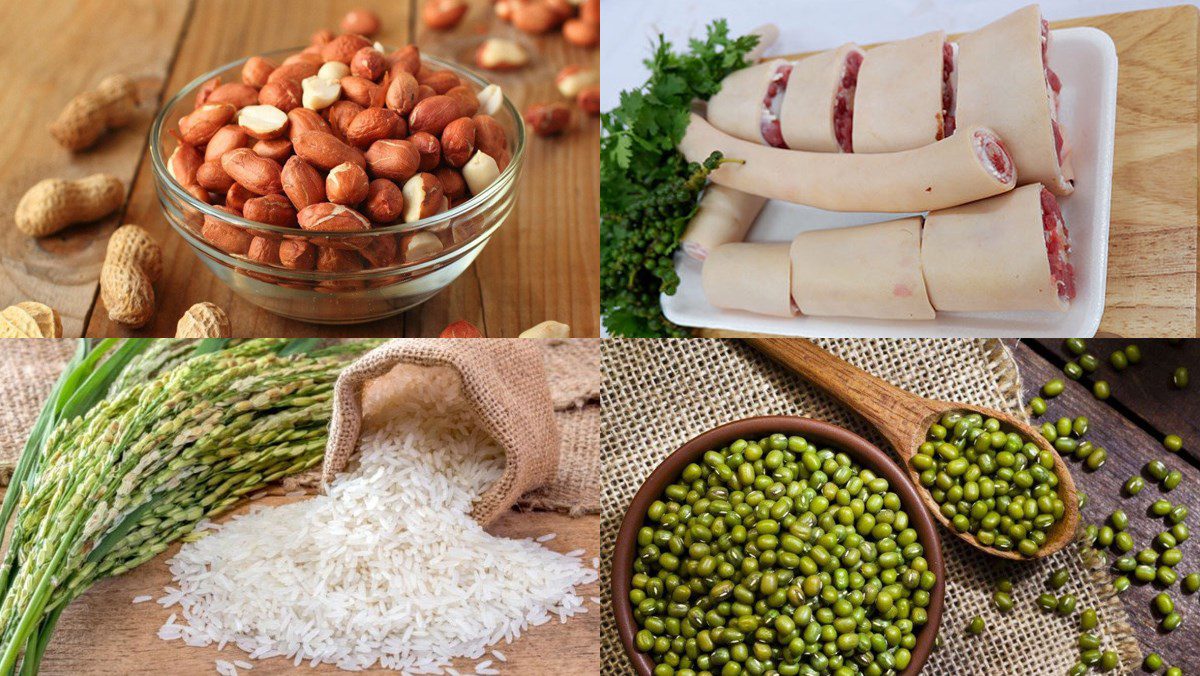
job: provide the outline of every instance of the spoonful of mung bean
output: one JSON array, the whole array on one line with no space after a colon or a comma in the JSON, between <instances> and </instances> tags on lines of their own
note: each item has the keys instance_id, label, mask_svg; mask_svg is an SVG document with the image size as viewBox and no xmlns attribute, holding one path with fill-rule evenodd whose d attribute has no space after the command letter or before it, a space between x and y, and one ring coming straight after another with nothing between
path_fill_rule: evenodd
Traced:
<instances>
[{"instance_id":1,"label":"spoonful of mung bean","mask_svg":"<svg viewBox=\"0 0 1200 676\"><path fill-rule=\"evenodd\" d=\"M754 348L799 374L871 422L888 441L902 461L929 511L956 535L973 546L995 556L1016 560L1042 558L1062 549L1072 539L1079 519L1077 491L1066 463L1038 430L1015 416L976 405L927 399L903 390L836 357L805 339L747 339Z\"/></svg>"}]
</instances>

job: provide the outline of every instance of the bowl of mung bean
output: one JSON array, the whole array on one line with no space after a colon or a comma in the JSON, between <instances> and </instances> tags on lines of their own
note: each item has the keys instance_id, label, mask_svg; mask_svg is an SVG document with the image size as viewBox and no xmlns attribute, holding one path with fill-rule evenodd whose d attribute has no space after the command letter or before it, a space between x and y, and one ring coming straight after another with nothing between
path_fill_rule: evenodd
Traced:
<instances>
[{"instance_id":1,"label":"bowl of mung bean","mask_svg":"<svg viewBox=\"0 0 1200 676\"><path fill-rule=\"evenodd\" d=\"M622 644L640 676L766 675L799 676L828 673L917 674L933 647L943 608L945 573L936 526L902 469L882 451L858 435L829 423L795 416L768 416L739 420L702 433L669 455L648 477L630 503L615 543L612 570L613 610Z\"/></svg>"}]
</instances>

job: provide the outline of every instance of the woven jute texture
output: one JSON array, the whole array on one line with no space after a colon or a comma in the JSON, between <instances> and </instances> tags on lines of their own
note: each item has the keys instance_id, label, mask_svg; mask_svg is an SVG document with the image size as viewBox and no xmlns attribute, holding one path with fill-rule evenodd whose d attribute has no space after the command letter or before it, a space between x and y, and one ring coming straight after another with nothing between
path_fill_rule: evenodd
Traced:
<instances>
[{"instance_id":1,"label":"woven jute texture","mask_svg":"<svg viewBox=\"0 0 1200 676\"><path fill-rule=\"evenodd\" d=\"M687 440L715 426L746 417L775 414L800 415L826 420L858 433L890 453L884 439L861 418L740 341L688 340L607 340L603 347L603 393L604 427L601 450L602 494L601 590L605 597L602 625L602 673L611 674L634 673L616 633L611 604L609 578L613 545L626 507L641 483L663 458ZM1105 647L1117 649L1122 661L1118 673L1132 673L1141 656L1127 618L1111 588L1109 576L1094 563L1085 566L1075 545L1038 562L1008 562L979 553L943 529L941 535L947 570L945 608L940 631L943 645L935 650L923 672L930 675L969 674L1064 674L1077 659L1078 618L1043 612L1034 604L1050 571L1066 567L1071 581L1059 593L1075 593L1079 609L1096 608ZM1023 415L1019 374L1008 350L998 341L936 340L816 341L838 356L898 386L925 397L979 404ZM1013 580L1015 608L1002 614L990 603L994 583L1003 576ZM975 614L984 617L988 627L982 636L969 636L963 629Z\"/></svg>"},{"instance_id":2,"label":"woven jute texture","mask_svg":"<svg viewBox=\"0 0 1200 676\"><path fill-rule=\"evenodd\" d=\"M76 349L76 341L67 339L0 339L0 357L4 366L0 371L0 485L7 485L20 454L46 397L54 385L64 366Z\"/></svg>"},{"instance_id":3,"label":"woven jute texture","mask_svg":"<svg viewBox=\"0 0 1200 676\"><path fill-rule=\"evenodd\" d=\"M547 484L555 478L558 464L559 437L541 351L536 344L519 340L410 339L390 341L365 355L342 372L335 387L334 411L331 421L322 474L325 484L346 467L357 445L363 421L365 390L369 385L372 396L386 401L388 388L413 376L405 366L444 367L454 370L461 377L463 393L484 430L505 450L506 462L502 477L485 491L473 507L472 518L485 525L516 504L521 495Z\"/></svg>"}]
</instances>

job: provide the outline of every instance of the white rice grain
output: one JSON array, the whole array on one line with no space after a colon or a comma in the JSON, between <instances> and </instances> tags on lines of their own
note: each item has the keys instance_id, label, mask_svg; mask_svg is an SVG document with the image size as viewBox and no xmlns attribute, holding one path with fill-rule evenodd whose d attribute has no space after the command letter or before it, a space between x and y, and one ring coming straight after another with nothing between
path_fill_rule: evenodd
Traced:
<instances>
[{"instance_id":1,"label":"white rice grain","mask_svg":"<svg viewBox=\"0 0 1200 676\"><path fill-rule=\"evenodd\" d=\"M149 595L141 595L133 598L132 601L133 604L140 604L149 601L153 600L153 596Z\"/></svg>"}]
</instances>

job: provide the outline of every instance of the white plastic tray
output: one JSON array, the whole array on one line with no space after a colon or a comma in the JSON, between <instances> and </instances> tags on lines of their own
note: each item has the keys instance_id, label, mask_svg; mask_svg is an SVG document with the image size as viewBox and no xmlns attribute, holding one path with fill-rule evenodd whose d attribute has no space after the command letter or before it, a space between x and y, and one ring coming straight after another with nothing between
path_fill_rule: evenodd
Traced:
<instances>
[{"instance_id":1,"label":"white plastic tray","mask_svg":"<svg viewBox=\"0 0 1200 676\"><path fill-rule=\"evenodd\" d=\"M802 316L789 319L716 309L706 301L700 285L701 264L678 252L675 265L681 279L676 295L660 297L664 313L672 322L686 326L783 335L842 337L1090 337L1096 332L1104 310L1117 86L1117 58L1113 42L1107 34L1091 27L1054 30L1049 63L1062 80L1060 119L1073 150L1073 164L1076 174L1074 194L1060 201L1072 241L1071 259L1076 271L1077 296L1067 312L941 313L931 321L874 320ZM802 231L857 225L902 217L908 214L837 213L771 200L760 215L746 239L755 242L786 242Z\"/></svg>"}]
</instances>

